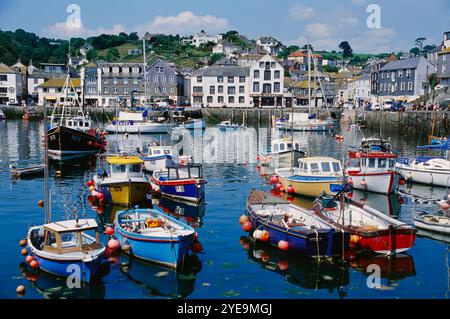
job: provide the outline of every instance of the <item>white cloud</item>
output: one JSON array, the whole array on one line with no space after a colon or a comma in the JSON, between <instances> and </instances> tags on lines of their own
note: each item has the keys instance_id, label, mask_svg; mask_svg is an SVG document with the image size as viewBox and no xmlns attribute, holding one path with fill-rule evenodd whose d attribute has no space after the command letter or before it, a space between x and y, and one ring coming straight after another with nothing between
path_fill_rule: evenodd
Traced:
<instances>
[{"instance_id":1,"label":"white cloud","mask_svg":"<svg viewBox=\"0 0 450 319\"><path fill-rule=\"evenodd\" d=\"M67 22L58 22L43 29L43 35L47 37L54 38L68 39L72 37L85 37L96 36L102 34L117 34L121 32L125 32L125 26L118 24L112 26L112 28L105 28L101 27L94 29L85 28L81 22L77 27L70 27Z\"/></svg>"},{"instance_id":2,"label":"white cloud","mask_svg":"<svg viewBox=\"0 0 450 319\"><path fill-rule=\"evenodd\" d=\"M149 23L135 27L135 30L142 34L146 32L172 34L186 34L200 31L202 29L208 32L226 31L230 26L230 25L227 19L213 16L211 15L197 15L190 11L179 12L178 16L157 16Z\"/></svg>"},{"instance_id":3,"label":"white cloud","mask_svg":"<svg viewBox=\"0 0 450 319\"><path fill-rule=\"evenodd\" d=\"M315 16L315 10L311 7L306 6L302 6L301 4L296 3L290 8L289 12L289 16L294 19L303 20L311 18Z\"/></svg>"}]
</instances>

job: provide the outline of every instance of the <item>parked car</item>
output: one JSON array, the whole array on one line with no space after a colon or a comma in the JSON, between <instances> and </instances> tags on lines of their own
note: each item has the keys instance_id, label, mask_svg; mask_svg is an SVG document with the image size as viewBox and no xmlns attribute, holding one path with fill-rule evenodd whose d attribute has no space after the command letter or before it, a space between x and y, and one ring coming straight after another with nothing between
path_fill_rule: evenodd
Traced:
<instances>
[{"instance_id":1,"label":"parked car","mask_svg":"<svg viewBox=\"0 0 450 319\"><path fill-rule=\"evenodd\" d=\"M403 111L405 110L405 108L402 102L394 102L391 106L390 111L394 112Z\"/></svg>"},{"instance_id":2,"label":"parked car","mask_svg":"<svg viewBox=\"0 0 450 319\"><path fill-rule=\"evenodd\" d=\"M381 109L380 105L378 104L374 104L371 108L370 110L373 111L380 111Z\"/></svg>"},{"instance_id":3,"label":"parked car","mask_svg":"<svg viewBox=\"0 0 450 319\"><path fill-rule=\"evenodd\" d=\"M390 111L391 109L391 107L394 102L391 100L387 100L389 101L384 101L382 109L384 110L382 111Z\"/></svg>"}]
</instances>

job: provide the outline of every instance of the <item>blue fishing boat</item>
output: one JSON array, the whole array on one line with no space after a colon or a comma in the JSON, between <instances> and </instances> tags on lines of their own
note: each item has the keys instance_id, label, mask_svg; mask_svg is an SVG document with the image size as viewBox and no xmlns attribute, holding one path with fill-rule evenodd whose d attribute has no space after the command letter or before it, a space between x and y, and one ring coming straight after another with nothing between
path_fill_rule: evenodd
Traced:
<instances>
[{"instance_id":1,"label":"blue fishing boat","mask_svg":"<svg viewBox=\"0 0 450 319\"><path fill-rule=\"evenodd\" d=\"M309 211L293 205L286 201L257 190L253 190L250 194L247 201L247 217L251 224L254 238L267 242L284 250L312 257L322 258L342 255L349 247L349 240L350 236L348 232L337 229L330 224L315 216L314 212Z\"/></svg>"},{"instance_id":2,"label":"blue fishing boat","mask_svg":"<svg viewBox=\"0 0 450 319\"><path fill-rule=\"evenodd\" d=\"M102 257L106 247L99 240L98 225L94 219L84 219L82 220L69 220L50 223L30 228L27 235L27 244L28 254L34 258L40 269L49 273L59 276L66 277L72 274L76 271L80 271L82 281L90 282L102 263ZM93 237L89 233L95 234Z\"/></svg>"},{"instance_id":3,"label":"blue fishing boat","mask_svg":"<svg viewBox=\"0 0 450 319\"><path fill-rule=\"evenodd\" d=\"M205 196L205 190L207 181L203 178L202 168L202 164L188 163L179 164L172 162L167 164L166 170L153 171L152 182L157 185L161 194L170 197L197 203L201 202Z\"/></svg>"},{"instance_id":4,"label":"blue fishing boat","mask_svg":"<svg viewBox=\"0 0 450 319\"><path fill-rule=\"evenodd\" d=\"M120 242L122 247L127 244L130 245L129 254L141 259L174 268L178 266L188 254L190 248L195 238L195 231L192 227L161 212L153 209L131 209L133 210L118 211L114 223L116 236Z\"/></svg>"}]
</instances>

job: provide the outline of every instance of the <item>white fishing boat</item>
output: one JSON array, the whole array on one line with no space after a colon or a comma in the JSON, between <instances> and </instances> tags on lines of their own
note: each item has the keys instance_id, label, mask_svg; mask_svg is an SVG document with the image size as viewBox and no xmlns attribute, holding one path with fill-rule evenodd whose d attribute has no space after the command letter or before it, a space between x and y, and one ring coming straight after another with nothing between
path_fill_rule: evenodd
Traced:
<instances>
[{"instance_id":1,"label":"white fishing boat","mask_svg":"<svg viewBox=\"0 0 450 319\"><path fill-rule=\"evenodd\" d=\"M450 150L450 139L446 139L448 140L439 144L420 146L417 148L424 149L437 150L442 152L446 152L446 156L418 156L414 158L399 158L399 159L395 166L396 171L405 179L409 182L413 182L431 185L446 187L450 187L450 162L449 158Z\"/></svg>"},{"instance_id":2,"label":"white fishing boat","mask_svg":"<svg viewBox=\"0 0 450 319\"><path fill-rule=\"evenodd\" d=\"M276 128L283 130L304 131L329 131L333 129L333 121L329 120L323 120L312 118L314 119L309 118L310 115L307 113L293 113L287 112L286 117L277 119L276 122Z\"/></svg>"},{"instance_id":3,"label":"white fishing boat","mask_svg":"<svg viewBox=\"0 0 450 319\"><path fill-rule=\"evenodd\" d=\"M159 117L153 121L148 121L145 112L137 112L121 111L119 115L117 120L113 120L110 124L105 127L105 131L112 133L116 132L121 133L140 134L163 133L163 134L168 133L173 129L173 123L168 123L164 117Z\"/></svg>"},{"instance_id":4,"label":"white fishing boat","mask_svg":"<svg viewBox=\"0 0 450 319\"><path fill-rule=\"evenodd\" d=\"M199 118L195 119L189 119L184 122L183 123L184 128L189 129L205 129L206 127L206 120L202 118Z\"/></svg>"},{"instance_id":5,"label":"white fishing boat","mask_svg":"<svg viewBox=\"0 0 450 319\"><path fill-rule=\"evenodd\" d=\"M232 121L228 120L226 121L222 121L219 125L218 123L218 128L222 130L232 130L244 128L244 126L240 124L231 122Z\"/></svg>"},{"instance_id":6,"label":"white fishing boat","mask_svg":"<svg viewBox=\"0 0 450 319\"><path fill-rule=\"evenodd\" d=\"M307 155L306 151L302 151L299 143L297 142L292 143L292 138L283 138L281 139L275 139L271 141L271 148L266 151L261 151L258 158L261 165L274 167L276 168L289 166L292 160L298 164L298 160L306 156ZM292 151L292 146L295 148Z\"/></svg>"},{"instance_id":7,"label":"white fishing boat","mask_svg":"<svg viewBox=\"0 0 450 319\"><path fill-rule=\"evenodd\" d=\"M144 162L145 170L150 173L157 170L164 170L166 167L166 161L172 159L172 146L149 145L147 153L142 155L141 158Z\"/></svg>"},{"instance_id":8,"label":"white fishing boat","mask_svg":"<svg viewBox=\"0 0 450 319\"><path fill-rule=\"evenodd\" d=\"M443 234L450 235L450 217L443 215L436 215L425 213L418 215L414 217L414 226L418 228L434 232Z\"/></svg>"}]
</instances>

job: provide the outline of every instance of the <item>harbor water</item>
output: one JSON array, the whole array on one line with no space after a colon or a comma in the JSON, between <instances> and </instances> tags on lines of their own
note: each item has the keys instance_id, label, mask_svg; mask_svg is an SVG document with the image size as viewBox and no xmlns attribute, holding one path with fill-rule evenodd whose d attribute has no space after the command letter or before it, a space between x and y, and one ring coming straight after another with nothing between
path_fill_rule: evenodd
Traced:
<instances>
[{"instance_id":1,"label":"harbor water","mask_svg":"<svg viewBox=\"0 0 450 319\"><path fill-rule=\"evenodd\" d=\"M177 155L193 155L196 162L201 161L204 165L204 176L208 181L206 188L206 203L196 207L166 199L156 200L153 206L183 220L196 228L204 251L189 258L184 268L178 272L119 255L112 256L105 260L98 276L93 283L76 288L68 288L66 280L43 273L31 273L24 268L24 258L20 253L19 241L25 237L28 227L44 222L44 211L36 203L43 198L44 178L11 179L9 172L10 163L19 167L43 162L43 150L41 146L42 123L35 121L9 120L0 122L0 232L2 239L0 250L0 298L17 298L16 287L24 284L27 293L21 298L137 298L375 298L448 298L450 294L450 268L449 251L450 239L442 238L438 235L420 234L413 248L406 254L390 257L371 255L361 255L347 262L333 261L320 261L287 254L275 248L253 243L241 229L238 219L244 213L247 196L253 188L271 191L267 179L272 172L256 164L257 147L265 146L264 139L272 133L265 128L250 127L238 132L225 132L211 126L202 132L194 134L176 129L169 135L152 135L108 136L109 146L118 145L122 150L139 148L144 149L151 142L178 144ZM97 157L50 160L50 184L52 207L52 220L93 217L102 225L110 223L119 207L107 206L101 209L90 206L85 183L96 173ZM403 186L399 195L385 196L354 191L353 198L408 223L412 223L412 217L419 211L435 212L438 206L437 202L447 193L447 189L421 185ZM363 134L343 126L336 132L344 136L343 141L338 141L328 133L295 133L295 138L305 145L309 154L329 156L342 160L351 145L358 146ZM425 141L412 140L405 136L391 135L391 142L396 150L406 155L415 155L416 145ZM379 267L382 283L374 286L369 265ZM296 197L289 200L309 209L313 200ZM102 239L105 244L108 237L102 234Z\"/></svg>"}]
</instances>

